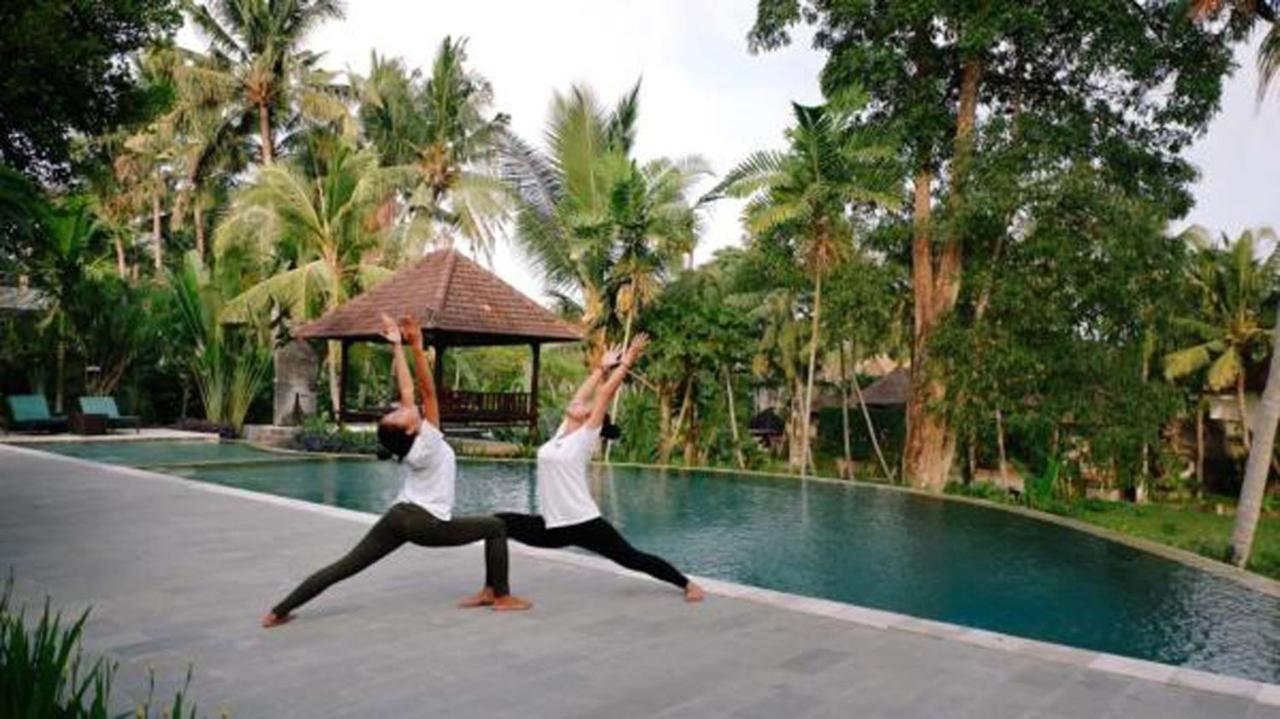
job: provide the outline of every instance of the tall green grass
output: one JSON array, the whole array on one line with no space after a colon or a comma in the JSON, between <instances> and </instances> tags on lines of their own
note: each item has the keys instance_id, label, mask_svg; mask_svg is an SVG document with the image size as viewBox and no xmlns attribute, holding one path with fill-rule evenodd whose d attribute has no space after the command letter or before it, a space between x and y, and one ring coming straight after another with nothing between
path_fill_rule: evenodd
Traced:
<instances>
[{"instance_id":1,"label":"tall green grass","mask_svg":"<svg viewBox=\"0 0 1280 719\"><path fill-rule=\"evenodd\" d=\"M27 623L25 606L14 609L12 605L13 579L10 575L0 596L0 717L7 719L122 719L127 716L148 719L153 716L152 703L154 680L152 675L147 700L133 711L112 714L110 695L117 666L100 658L86 664L81 649L81 640L89 609L70 621L51 609L51 603L47 598L38 619L32 627ZM192 676L189 668L186 683L160 715L172 719L197 719L196 707L183 696Z\"/></svg>"}]
</instances>

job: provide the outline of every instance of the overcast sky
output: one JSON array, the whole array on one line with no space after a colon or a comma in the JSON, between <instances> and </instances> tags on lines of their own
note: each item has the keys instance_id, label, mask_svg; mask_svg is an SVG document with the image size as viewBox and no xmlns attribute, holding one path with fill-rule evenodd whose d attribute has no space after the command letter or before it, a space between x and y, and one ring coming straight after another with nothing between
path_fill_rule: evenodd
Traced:
<instances>
[{"instance_id":1,"label":"overcast sky","mask_svg":"<svg viewBox=\"0 0 1280 719\"><path fill-rule=\"evenodd\" d=\"M539 143L551 94L578 82L592 86L602 100L609 103L643 77L636 155L640 158L700 154L721 174L753 150L782 145L782 133L790 119L790 100L813 104L822 98L816 80L825 56L810 49L805 38L782 50L751 56L744 38L754 18L755 0L542 0L533 3L504 0L437 1L361 0L347 3L345 20L330 22L315 32L309 46L326 54L325 67L366 72L372 47L384 55L403 57L410 66L427 68L443 36L469 36L469 64L493 83L497 108L511 115L515 132ZM1187 221L1234 234L1247 227L1269 225L1280 228L1280 96L1258 108L1252 46L1237 53L1242 67L1227 85L1222 112L1188 155L1203 173L1196 187L1197 206ZM695 259L702 262L720 247L739 242L738 203L723 202L712 208ZM494 269L508 281L535 297L541 297L541 283L525 270L508 245L498 249ZM182 44L199 42L184 30Z\"/></svg>"}]
</instances>

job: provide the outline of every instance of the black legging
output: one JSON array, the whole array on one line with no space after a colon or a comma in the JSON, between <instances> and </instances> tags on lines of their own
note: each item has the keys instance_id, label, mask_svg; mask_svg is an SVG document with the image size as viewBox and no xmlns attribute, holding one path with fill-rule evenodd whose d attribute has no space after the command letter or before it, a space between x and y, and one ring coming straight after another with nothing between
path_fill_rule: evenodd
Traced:
<instances>
[{"instance_id":1,"label":"black legging","mask_svg":"<svg viewBox=\"0 0 1280 719\"><path fill-rule=\"evenodd\" d=\"M402 502L396 504L384 514L359 543L338 561L316 572L306 579L271 611L277 616L283 616L312 599L333 584L348 578L370 566L407 542L422 546L435 547L458 546L485 539L486 587L492 588L496 596L508 595L508 555L504 523L492 516L475 516L455 517L447 522L439 519L424 509L412 503Z\"/></svg>"},{"instance_id":2,"label":"black legging","mask_svg":"<svg viewBox=\"0 0 1280 719\"><path fill-rule=\"evenodd\" d=\"M662 558L639 551L627 542L610 523L600 517L578 524L547 529L543 516L517 513L499 513L494 515L505 524L508 537L527 545L548 548L562 548L568 546L576 546L601 555L626 568L645 573L659 580L667 582L683 589L689 584L688 578Z\"/></svg>"}]
</instances>

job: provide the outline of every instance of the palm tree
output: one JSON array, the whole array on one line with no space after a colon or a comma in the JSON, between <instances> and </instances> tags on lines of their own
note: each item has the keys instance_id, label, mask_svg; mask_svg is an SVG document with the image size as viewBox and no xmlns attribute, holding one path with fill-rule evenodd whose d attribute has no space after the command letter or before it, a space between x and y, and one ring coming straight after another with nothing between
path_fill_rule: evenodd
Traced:
<instances>
[{"instance_id":1,"label":"palm tree","mask_svg":"<svg viewBox=\"0 0 1280 719\"><path fill-rule=\"evenodd\" d=\"M178 79L188 92L218 109L219 127L211 133L215 136L226 133L244 136L257 134L262 164L271 164L276 152L276 130L291 123L295 112L331 121L347 116L347 109L331 75L317 68L320 55L300 49L308 33L323 21L343 17L339 0L209 0L201 5L193 0L181 2L190 22L210 40L206 56L190 55L176 67Z\"/></svg>"},{"instance_id":2,"label":"palm tree","mask_svg":"<svg viewBox=\"0 0 1280 719\"><path fill-rule=\"evenodd\" d=\"M766 151L754 153L726 176L713 192L750 199L744 209L744 224L756 236L767 241L795 243L796 255L813 281L813 297L799 469L803 475L809 467L809 446L814 376L820 339L823 277L852 250L853 232L850 214L851 205L894 206L899 200L890 193L876 189L870 178L870 162L885 156L885 148L871 145L859 134L852 113L830 106L805 106L793 104L796 126L788 131L789 147L786 153Z\"/></svg>"},{"instance_id":3,"label":"palm tree","mask_svg":"<svg viewBox=\"0 0 1280 719\"><path fill-rule=\"evenodd\" d=\"M342 303L351 294L366 289L389 275L390 271L365 259L378 251L383 238L373 218L390 191L389 181L378 165L377 155L370 150L356 151L339 140L311 175L296 165L277 164L261 167L255 179L235 195L227 215L215 232L215 250L220 257L238 250L273 258L282 269L233 298L222 311L222 321L243 322L253 313L276 305L295 319L310 319ZM332 402L337 410L339 343L329 342L329 371Z\"/></svg>"},{"instance_id":4,"label":"palm tree","mask_svg":"<svg viewBox=\"0 0 1280 719\"><path fill-rule=\"evenodd\" d=\"M108 264L102 259L101 244L106 234L89 201L83 198L72 198L43 217L42 228L45 239L33 269L34 281L48 298L48 308L42 324L53 331L55 347L55 411L62 411L65 401L65 366L67 349L71 339L72 323L69 319L76 293L85 281L109 273Z\"/></svg>"},{"instance_id":5,"label":"palm tree","mask_svg":"<svg viewBox=\"0 0 1280 719\"><path fill-rule=\"evenodd\" d=\"M247 165L249 154L248 143L236 124L224 121L221 98L211 98L192 79L190 68L209 64L209 58L198 53L175 48L161 48L151 52L150 64L170 80L174 91L173 104L169 111L157 119L155 125L164 128L173 141L177 195L171 217L171 227L177 231L185 224L189 209L194 230L196 252L203 263L206 251L206 232L205 209L212 200L212 194L220 184L224 186Z\"/></svg>"},{"instance_id":6,"label":"palm tree","mask_svg":"<svg viewBox=\"0 0 1280 719\"><path fill-rule=\"evenodd\" d=\"M1269 470L1273 460L1273 453L1277 424L1280 420L1280 312L1277 312L1277 323L1272 332L1273 342L1271 350L1272 354L1266 387L1263 393L1256 429L1255 442L1249 453L1232 535L1232 562L1243 569L1247 565L1261 512Z\"/></svg>"},{"instance_id":7,"label":"palm tree","mask_svg":"<svg viewBox=\"0 0 1280 719\"><path fill-rule=\"evenodd\" d=\"M407 208L404 239L413 248L425 243L451 244L454 231L469 240L473 250L492 258L497 227L507 216L509 197L507 186L497 177L497 144L510 122L506 114L490 112L494 92L486 78L466 68L466 39L445 37L438 49L429 75L424 81L415 73L407 73L401 61L381 59L374 53L369 77L352 79L361 102L359 116L366 136L378 149L384 165L395 167L405 187Z\"/></svg>"},{"instance_id":8,"label":"palm tree","mask_svg":"<svg viewBox=\"0 0 1280 719\"><path fill-rule=\"evenodd\" d=\"M1250 434L1244 388L1247 366L1264 356L1271 339L1270 332L1263 323L1262 312L1277 290L1276 279L1280 274L1280 252L1273 252L1269 259L1260 264L1255 258L1258 239L1274 239L1276 234L1267 228L1258 232L1245 231L1234 243L1223 237L1225 249L1217 249L1209 245L1201 230L1192 234L1192 240L1200 244L1189 280L1200 295L1201 310L1198 318L1176 318L1175 323L1195 339L1195 344L1167 354L1163 360L1166 379L1172 380L1187 376L1207 368L1206 386L1216 392L1234 384L1244 446L1250 448Z\"/></svg>"},{"instance_id":9,"label":"palm tree","mask_svg":"<svg viewBox=\"0 0 1280 719\"><path fill-rule=\"evenodd\" d=\"M555 94L545 136L547 147L545 154L510 134L503 138L503 173L519 197L516 240L549 285L563 300L570 293L578 293L593 352L602 349L609 327L622 321L625 340L637 313L651 300L667 271L678 265L680 257L690 252L698 234L697 206L687 198L693 180L706 169L703 160L694 157L677 160L661 159L642 165L631 158L638 107L638 84L607 112L587 88L574 86L567 95Z\"/></svg>"},{"instance_id":10,"label":"palm tree","mask_svg":"<svg viewBox=\"0 0 1280 719\"><path fill-rule=\"evenodd\" d=\"M164 205L169 193L174 168L175 139L171 128L163 123L156 123L146 129L125 139L122 152L115 157L115 170L117 178L126 193L125 205L137 208L145 208L150 218L152 253L155 273L158 278L163 270L164 237L163 232Z\"/></svg>"}]
</instances>

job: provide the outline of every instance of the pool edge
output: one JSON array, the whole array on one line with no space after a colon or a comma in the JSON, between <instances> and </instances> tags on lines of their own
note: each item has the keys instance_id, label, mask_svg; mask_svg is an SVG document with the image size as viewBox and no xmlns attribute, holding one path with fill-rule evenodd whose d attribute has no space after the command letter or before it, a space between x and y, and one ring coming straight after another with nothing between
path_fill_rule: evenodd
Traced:
<instances>
[{"instance_id":1,"label":"pool edge","mask_svg":"<svg viewBox=\"0 0 1280 719\"><path fill-rule=\"evenodd\" d=\"M946 641L957 641L979 647L1165 685L1239 697L1266 706L1280 707L1280 684L1271 683L1026 638L842 602L793 594L696 575L692 576L712 594L840 621L883 631L900 631ZM110 468L129 477L179 484L187 488L315 513L368 526L374 524L378 515L201 481L123 465L112 465L23 446L4 444L2 449L82 466ZM512 543L511 552L525 556L639 579L637 574L601 559L565 551L529 547Z\"/></svg>"},{"instance_id":2,"label":"pool edge","mask_svg":"<svg viewBox=\"0 0 1280 719\"><path fill-rule=\"evenodd\" d=\"M861 487L905 493L926 499L957 502L1012 513L1031 519L1043 521L1114 542L1201 570L1280 600L1280 581L1191 551L1145 538L1123 533L1081 520L1025 507L1005 504L970 496L934 493L907 486L820 476L802 476L759 470L742 470L718 467L696 467L628 462L605 463L593 460L594 465L604 467L627 467L679 472L705 472L721 474L741 474L750 476ZM266 451L302 457L306 456L348 461L358 459L374 461L371 456L349 453L310 452L246 442L251 446ZM458 461L528 463L533 459L524 457L487 457L458 455Z\"/></svg>"}]
</instances>

